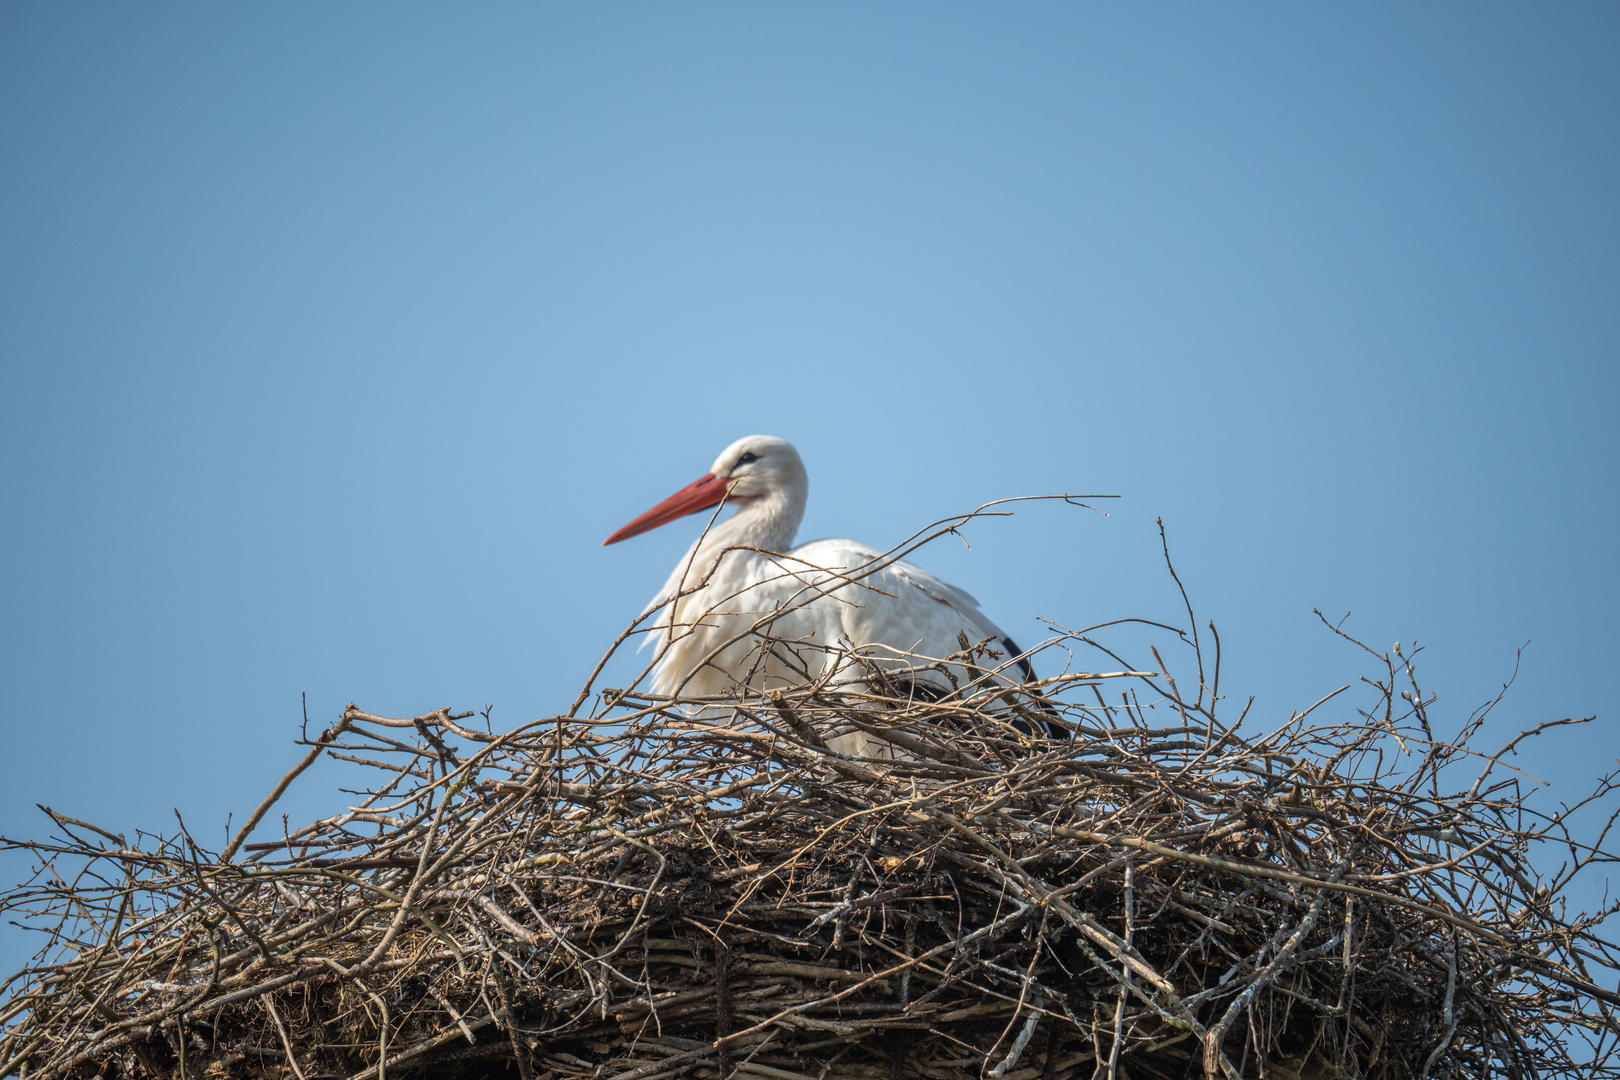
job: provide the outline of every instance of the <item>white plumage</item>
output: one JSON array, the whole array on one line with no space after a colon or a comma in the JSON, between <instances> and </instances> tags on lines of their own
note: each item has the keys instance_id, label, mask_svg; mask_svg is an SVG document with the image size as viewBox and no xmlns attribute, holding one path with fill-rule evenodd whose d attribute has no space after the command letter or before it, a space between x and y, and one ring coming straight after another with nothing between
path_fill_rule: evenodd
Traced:
<instances>
[{"instance_id":1,"label":"white plumage","mask_svg":"<svg viewBox=\"0 0 1620 1080\"><path fill-rule=\"evenodd\" d=\"M756 435L738 440L720 454L709 473L631 522L605 541L610 544L725 501L737 511L708 530L684 556L655 600L653 690L659 694L708 697L732 693L741 683L759 691L828 676L833 682L859 681L866 673L857 655L892 669L911 668L960 653L962 636L975 645L988 640L997 657L978 662L990 668L1017 658L1018 648L980 609L974 597L909 563L852 540L824 539L790 548L805 509L808 477L795 447L780 438ZM905 672L904 680L942 692L950 690L950 680L937 670ZM881 750L859 734L833 740L834 749L863 754ZM1026 660L1012 662L1008 683L1033 679ZM967 678L966 670L954 664L957 682Z\"/></svg>"}]
</instances>

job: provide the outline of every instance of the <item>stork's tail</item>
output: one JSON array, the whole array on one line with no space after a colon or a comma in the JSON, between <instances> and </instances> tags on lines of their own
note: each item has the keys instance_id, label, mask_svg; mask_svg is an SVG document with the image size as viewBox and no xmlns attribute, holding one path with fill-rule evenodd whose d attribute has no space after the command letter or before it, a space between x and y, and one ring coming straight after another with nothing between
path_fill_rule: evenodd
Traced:
<instances>
[{"instance_id":1,"label":"stork's tail","mask_svg":"<svg viewBox=\"0 0 1620 1080\"><path fill-rule=\"evenodd\" d=\"M1009 655L1013 656L1026 685L1026 691L1038 710L1048 718L1044 721L1048 737L1057 740L1067 740L1070 736L1068 729L1058 722L1058 711L1047 698L1036 689L1037 677L1032 665L1022 649L1009 637L1003 637L1001 644L1009 650ZM1022 731L1026 726L1023 721L1014 721Z\"/></svg>"}]
</instances>

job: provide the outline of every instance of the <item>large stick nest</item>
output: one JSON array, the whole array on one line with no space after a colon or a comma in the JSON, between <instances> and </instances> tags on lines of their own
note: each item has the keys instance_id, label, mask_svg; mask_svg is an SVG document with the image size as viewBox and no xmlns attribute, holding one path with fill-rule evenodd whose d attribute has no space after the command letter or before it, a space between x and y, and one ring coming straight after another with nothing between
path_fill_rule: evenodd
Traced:
<instances>
[{"instance_id":1,"label":"large stick nest","mask_svg":"<svg viewBox=\"0 0 1620 1080\"><path fill-rule=\"evenodd\" d=\"M1567 812L1539 813L1519 775L1469 746L1479 714L1452 740L1436 738L1410 661L1379 652L1359 710L1335 702L1254 737L1217 715L1218 662L1193 631L1165 631L1184 650L1179 681L1159 654L1135 668L1083 631L1054 640L1106 670L1069 671L1039 688L1052 713L988 678L1010 660L977 646L954 659L986 674L938 701L915 701L879 672L864 692L813 685L719 701L674 701L605 690L584 710L491 735L446 709L402 721L346 710L221 854L205 850L185 831L135 841L52 811L54 839L6 843L35 853L39 870L0 903L53 935L38 964L13 978L1 1014L0 1077L516 1077L527 1080L966 1078L1615 1076L1614 953L1596 916L1566 911L1565 886L1603 855L1576 842ZM268 840L265 811L321 752L355 763L369 793L349 811ZM895 755L856 760L826 750L827 734L854 726L885 737ZM1067 741L1032 736L1053 718L1072 733ZM1585 807L1602 807L1614 788L1605 778ZM1545 877L1531 861L1564 860Z\"/></svg>"}]
</instances>

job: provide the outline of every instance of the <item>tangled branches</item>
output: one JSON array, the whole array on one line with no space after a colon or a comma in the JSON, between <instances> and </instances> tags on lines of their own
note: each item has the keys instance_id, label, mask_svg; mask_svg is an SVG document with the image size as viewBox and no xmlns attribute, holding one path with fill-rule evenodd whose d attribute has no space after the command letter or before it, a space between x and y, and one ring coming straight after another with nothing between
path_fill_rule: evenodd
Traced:
<instances>
[{"instance_id":1,"label":"tangled branches","mask_svg":"<svg viewBox=\"0 0 1620 1080\"><path fill-rule=\"evenodd\" d=\"M937 701L910 700L883 669L862 689L822 684L727 699L666 700L612 689L595 696L595 708L488 734L446 709L403 720L348 709L220 854L183 832L137 841L52 811L54 839L6 842L37 856L35 877L0 898L0 908L54 929L53 949L7 984L0 1077L347 1077L516 1075L526 1080L965 1078L1616 1076L1615 953L1596 915L1568 914L1561 896L1576 874L1609 857L1579 841L1568 811L1542 813L1502 758L1470 749L1480 716L1450 740L1435 735L1410 661L1379 652L1364 709L1325 699L1263 735L1218 717L1219 661L1193 631L1162 630L1184 660L1131 665L1092 632L1061 632L1045 646L1104 661L1015 693L988 676L998 658L981 643L949 660L983 673ZM345 813L251 843L276 796L322 752L367 771L369 795ZM828 733L853 727L884 740L890 755L859 759L827 750ZM1532 863L1556 844L1567 858L1546 877ZM1580 806L1605 812L1611 777ZM1048 719L1071 734L1047 739Z\"/></svg>"}]
</instances>

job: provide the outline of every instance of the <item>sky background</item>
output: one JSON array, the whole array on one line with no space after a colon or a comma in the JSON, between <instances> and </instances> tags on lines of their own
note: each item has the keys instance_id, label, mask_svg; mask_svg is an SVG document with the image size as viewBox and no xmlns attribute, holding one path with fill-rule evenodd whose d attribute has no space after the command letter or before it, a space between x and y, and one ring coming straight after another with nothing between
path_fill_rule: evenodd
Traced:
<instances>
[{"instance_id":1,"label":"sky background","mask_svg":"<svg viewBox=\"0 0 1620 1080\"><path fill-rule=\"evenodd\" d=\"M1262 728L1372 669L1315 622L1318 607L1379 648L1416 640L1441 731L1454 731L1525 660L1490 737L1549 719L1598 714L1595 725L1546 735L1519 760L1568 794L1614 764L1620 378L1620 8L1612 4L350 4L7 3L0 12L0 834L44 836L36 801L116 829L169 829L174 807L216 847L296 758L302 694L319 727L350 702L394 716L491 704L498 728L564 709L604 647L652 594L699 527L696 519L605 549L614 528L701 473L740 434L780 434L798 444L813 479L802 539L843 535L885 547L936 519L1006 495L1115 492L1108 517L1041 503L925 550L915 560L968 590L1019 641L1042 638L1042 616L1073 627L1125 616L1179 618L1153 523L1161 515L1198 613L1222 628L1226 686ZM296 826L346 799L317 767L283 801ZM4 927L0 968L20 966L30 939ZM28 866L0 856L5 884Z\"/></svg>"}]
</instances>

